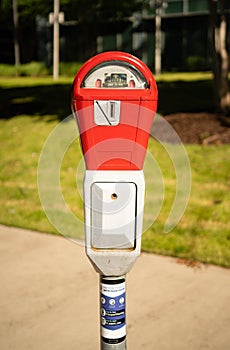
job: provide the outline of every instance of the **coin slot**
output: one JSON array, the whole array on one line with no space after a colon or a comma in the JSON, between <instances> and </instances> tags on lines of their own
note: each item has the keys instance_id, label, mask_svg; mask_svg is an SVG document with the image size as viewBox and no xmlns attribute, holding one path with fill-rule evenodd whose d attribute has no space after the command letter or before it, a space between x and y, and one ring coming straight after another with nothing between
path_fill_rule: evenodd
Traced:
<instances>
[{"instance_id":1,"label":"coin slot","mask_svg":"<svg viewBox=\"0 0 230 350\"><path fill-rule=\"evenodd\" d=\"M94 100L94 121L96 125L113 126L115 126L119 124L120 120L120 107L121 101L98 100Z\"/></svg>"},{"instance_id":2,"label":"coin slot","mask_svg":"<svg viewBox=\"0 0 230 350\"><path fill-rule=\"evenodd\" d=\"M115 119L115 102L110 102L110 117L111 119Z\"/></svg>"}]
</instances>

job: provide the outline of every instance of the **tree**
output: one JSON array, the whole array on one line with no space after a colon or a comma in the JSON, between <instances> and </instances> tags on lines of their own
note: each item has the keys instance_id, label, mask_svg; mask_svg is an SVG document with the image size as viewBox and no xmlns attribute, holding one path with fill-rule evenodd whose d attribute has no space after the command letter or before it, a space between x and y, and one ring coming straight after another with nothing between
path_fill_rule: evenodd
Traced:
<instances>
[{"instance_id":1,"label":"tree","mask_svg":"<svg viewBox=\"0 0 230 350\"><path fill-rule=\"evenodd\" d=\"M143 0L118 0L114 1L102 0L60 0L60 11L64 12L67 23L71 21L77 21L81 31L80 35L87 41L89 49L81 47L82 51L88 49L91 56L90 43L95 42L98 29L102 26L105 30L111 28L124 18L131 16L134 11L141 10L143 2ZM13 49L13 32L14 28L13 23L13 2L18 4L18 40L20 43L20 59L22 63L37 59L36 24L36 19L38 16L48 18L50 12L53 12L53 6L54 0L0 0L0 14L1 16L0 29L5 31L5 23L7 23L8 34L12 32L12 44L10 39L5 50L3 49L9 62L13 60L13 52L11 52L11 45Z\"/></svg>"},{"instance_id":2,"label":"tree","mask_svg":"<svg viewBox=\"0 0 230 350\"><path fill-rule=\"evenodd\" d=\"M19 37L19 29L18 12L18 5L17 0L13 0L13 13L14 31L14 49L15 59L15 63L16 69L20 64L20 54Z\"/></svg>"},{"instance_id":3,"label":"tree","mask_svg":"<svg viewBox=\"0 0 230 350\"><path fill-rule=\"evenodd\" d=\"M60 0L61 10L65 12L67 19L76 19L80 22L86 22L103 21L101 20L107 21L120 20L128 16L132 16L133 12L141 9L142 7L143 0L117 0L113 1L103 0L74 0L76 1L68 0Z\"/></svg>"},{"instance_id":4,"label":"tree","mask_svg":"<svg viewBox=\"0 0 230 350\"><path fill-rule=\"evenodd\" d=\"M210 11L211 29L211 35L213 55L213 61L214 85L217 104L218 109L225 115L230 115L230 96L228 83L229 61L229 54L227 50L227 28L225 0L209 0Z\"/></svg>"}]
</instances>

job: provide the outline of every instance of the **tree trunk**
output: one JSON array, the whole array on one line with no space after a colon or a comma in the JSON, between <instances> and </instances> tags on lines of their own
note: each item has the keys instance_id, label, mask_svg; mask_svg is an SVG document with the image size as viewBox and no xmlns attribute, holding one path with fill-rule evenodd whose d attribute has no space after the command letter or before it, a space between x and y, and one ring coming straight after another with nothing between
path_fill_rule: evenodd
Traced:
<instances>
[{"instance_id":1,"label":"tree trunk","mask_svg":"<svg viewBox=\"0 0 230 350\"><path fill-rule=\"evenodd\" d=\"M19 38L19 29L18 12L18 7L17 0L13 0L13 13L14 31L14 47L15 59L15 63L16 69L20 64L20 55Z\"/></svg>"},{"instance_id":2,"label":"tree trunk","mask_svg":"<svg viewBox=\"0 0 230 350\"><path fill-rule=\"evenodd\" d=\"M217 1L213 0L209 0L210 6L211 30L212 34L213 62L214 63L213 68L216 99L218 108L224 115L228 115L230 111L230 97L228 85L229 57L229 55L226 47L227 37L227 25L225 13L225 0L220 0L220 15L218 15L217 10Z\"/></svg>"}]
</instances>

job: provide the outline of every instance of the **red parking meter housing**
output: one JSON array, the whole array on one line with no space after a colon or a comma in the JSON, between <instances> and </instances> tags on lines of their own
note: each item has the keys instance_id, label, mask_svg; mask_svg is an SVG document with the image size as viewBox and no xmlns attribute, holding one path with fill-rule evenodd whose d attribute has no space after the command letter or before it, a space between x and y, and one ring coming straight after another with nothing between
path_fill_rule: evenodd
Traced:
<instances>
[{"instance_id":1,"label":"red parking meter housing","mask_svg":"<svg viewBox=\"0 0 230 350\"><path fill-rule=\"evenodd\" d=\"M158 94L155 80L149 68L141 61L137 58L127 53L114 51L102 53L95 56L86 62L81 68L76 75L73 83L72 98L72 108L77 121L80 133L82 148L86 164L86 170L142 170L150 131L155 113L157 108Z\"/></svg>"}]
</instances>

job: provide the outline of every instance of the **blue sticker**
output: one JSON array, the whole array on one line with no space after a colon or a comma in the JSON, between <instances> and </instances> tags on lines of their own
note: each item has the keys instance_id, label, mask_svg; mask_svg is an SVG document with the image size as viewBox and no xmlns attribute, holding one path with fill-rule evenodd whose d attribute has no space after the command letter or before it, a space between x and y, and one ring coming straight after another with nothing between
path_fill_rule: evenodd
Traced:
<instances>
[{"instance_id":1,"label":"blue sticker","mask_svg":"<svg viewBox=\"0 0 230 350\"><path fill-rule=\"evenodd\" d=\"M101 286L101 318L102 336L106 338L114 339L123 337L126 333L125 316L125 283L123 282L116 285L110 285L102 283Z\"/></svg>"}]
</instances>

